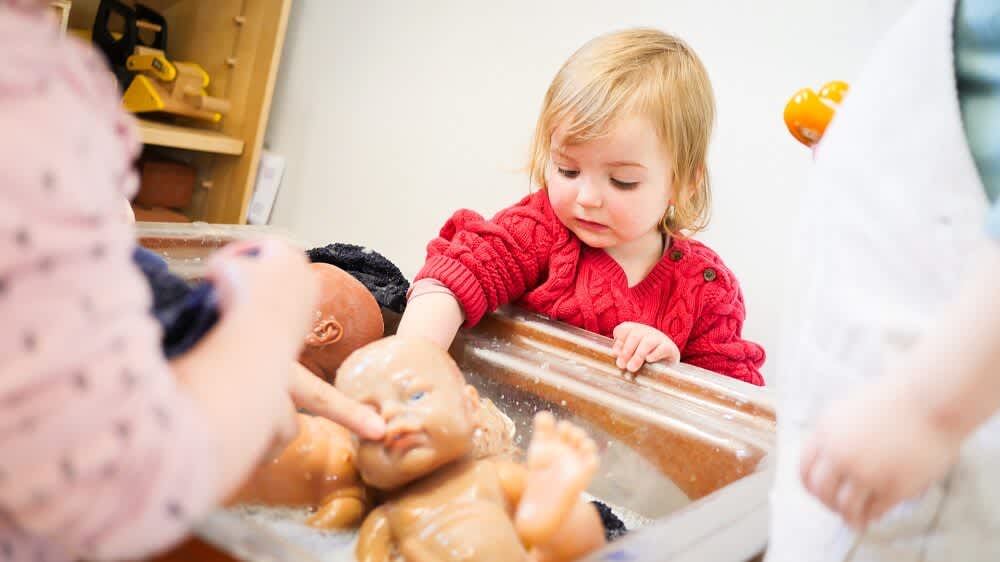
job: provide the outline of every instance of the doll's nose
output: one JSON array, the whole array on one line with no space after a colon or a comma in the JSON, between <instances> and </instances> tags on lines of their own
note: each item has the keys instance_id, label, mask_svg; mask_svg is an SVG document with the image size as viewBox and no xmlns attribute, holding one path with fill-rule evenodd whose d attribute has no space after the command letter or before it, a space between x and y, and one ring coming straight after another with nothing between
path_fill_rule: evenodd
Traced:
<instances>
[{"instance_id":1,"label":"doll's nose","mask_svg":"<svg viewBox=\"0 0 1000 562\"><path fill-rule=\"evenodd\" d=\"M382 406L380 411L381 415L386 422L390 421L402 412L402 406L398 401L392 400L387 400Z\"/></svg>"}]
</instances>

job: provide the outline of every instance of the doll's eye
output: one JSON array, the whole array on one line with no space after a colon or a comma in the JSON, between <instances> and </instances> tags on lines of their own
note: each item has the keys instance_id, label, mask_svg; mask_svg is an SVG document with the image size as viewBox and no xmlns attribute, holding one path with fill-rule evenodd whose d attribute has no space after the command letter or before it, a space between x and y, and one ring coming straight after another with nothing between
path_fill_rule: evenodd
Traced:
<instances>
[{"instance_id":1,"label":"doll's eye","mask_svg":"<svg viewBox=\"0 0 1000 562\"><path fill-rule=\"evenodd\" d=\"M410 395L409 400L412 402L417 401L421 399L425 396L426 392L424 391L418 391Z\"/></svg>"}]
</instances>

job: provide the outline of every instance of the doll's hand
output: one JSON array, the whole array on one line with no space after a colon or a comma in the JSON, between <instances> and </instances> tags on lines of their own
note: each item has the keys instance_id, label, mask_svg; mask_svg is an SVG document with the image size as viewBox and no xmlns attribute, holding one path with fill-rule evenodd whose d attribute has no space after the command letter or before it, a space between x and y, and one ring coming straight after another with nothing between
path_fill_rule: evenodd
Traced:
<instances>
[{"instance_id":1,"label":"doll's hand","mask_svg":"<svg viewBox=\"0 0 1000 562\"><path fill-rule=\"evenodd\" d=\"M934 421L926 408L903 389L889 381L883 380L840 402L832 404L820 420L815 433L805 444L801 461L801 476L804 486L830 509L840 514L850 526L860 529L903 501L919 496L944 475L957 458L961 437L943 431Z\"/></svg>"},{"instance_id":2,"label":"doll's hand","mask_svg":"<svg viewBox=\"0 0 1000 562\"><path fill-rule=\"evenodd\" d=\"M614 341L613 350L617 357L616 365L620 369L626 369L631 372L636 372L646 363L651 363L659 361L676 362L680 360L680 352L676 345L670 338L660 331L654 328L643 324L632 322L625 322L618 325L613 331Z\"/></svg>"}]
</instances>

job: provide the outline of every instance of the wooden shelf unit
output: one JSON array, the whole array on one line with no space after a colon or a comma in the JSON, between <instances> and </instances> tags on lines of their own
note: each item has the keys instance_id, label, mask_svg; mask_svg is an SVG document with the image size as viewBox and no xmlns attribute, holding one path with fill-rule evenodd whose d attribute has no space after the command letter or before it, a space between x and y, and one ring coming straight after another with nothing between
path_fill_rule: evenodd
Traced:
<instances>
[{"instance_id":1,"label":"wooden shelf unit","mask_svg":"<svg viewBox=\"0 0 1000 562\"><path fill-rule=\"evenodd\" d=\"M148 145L159 146L194 151L236 156L243 154L245 143L242 139L225 135L216 131L199 129L174 125L145 119L139 119L139 127L143 142Z\"/></svg>"},{"instance_id":2,"label":"wooden shelf unit","mask_svg":"<svg viewBox=\"0 0 1000 562\"><path fill-rule=\"evenodd\" d=\"M163 14L168 21L167 57L172 60L196 62L206 70L211 78L208 94L229 100L233 107L218 124L170 124L144 119L139 120L143 141L149 145L189 151L199 170L199 188L191 208L182 211L194 220L216 223L245 224L257 171L292 0L144 0L145 4ZM99 0L73 0L68 27L74 29L88 29L92 27Z\"/></svg>"}]
</instances>

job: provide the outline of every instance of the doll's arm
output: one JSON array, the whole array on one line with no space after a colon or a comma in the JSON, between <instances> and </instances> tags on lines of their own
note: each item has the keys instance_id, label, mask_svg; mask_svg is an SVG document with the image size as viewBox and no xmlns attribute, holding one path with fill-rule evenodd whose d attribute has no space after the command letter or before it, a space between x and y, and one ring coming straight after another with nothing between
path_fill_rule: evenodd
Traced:
<instances>
[{"instance_id":1,"label":"doll's arm","mask_svg":"<svg viewBox=\"0 0 1000 562\"><path fill-rule=\"evenodd\" d=\"M360 529L355 554L358 562L389 562L393 537L387 516L385 512L385 507L379 507L368 515Z\"/></svg>"}]
</instances>

